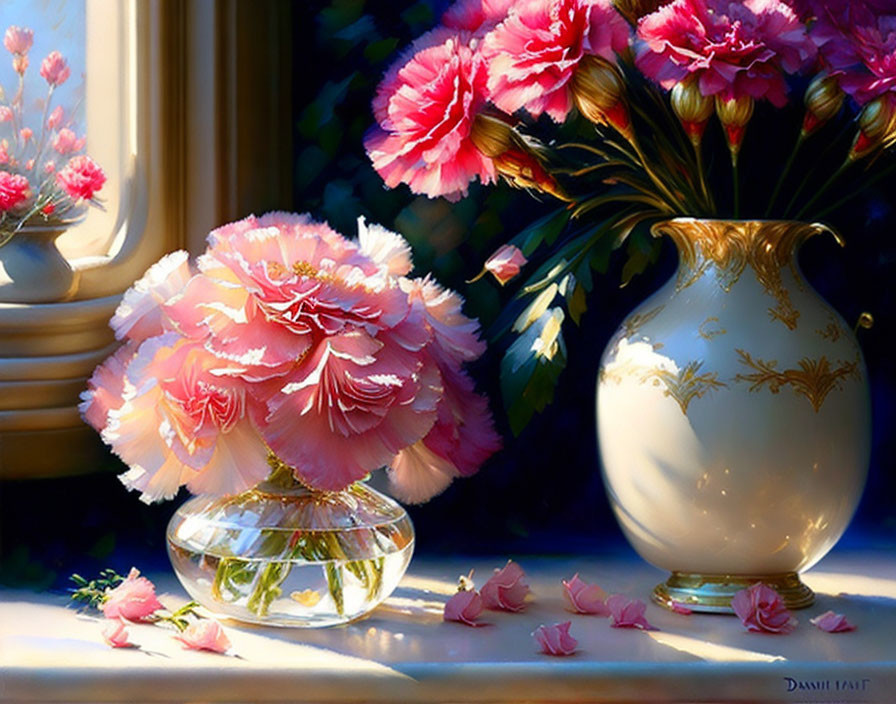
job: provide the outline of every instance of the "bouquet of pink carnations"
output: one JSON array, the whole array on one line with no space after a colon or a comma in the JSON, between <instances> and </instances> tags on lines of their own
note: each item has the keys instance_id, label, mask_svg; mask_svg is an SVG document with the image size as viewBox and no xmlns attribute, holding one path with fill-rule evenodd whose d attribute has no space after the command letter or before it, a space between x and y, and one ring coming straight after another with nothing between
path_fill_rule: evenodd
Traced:
<instances>
[{"instance_id":1,"label":"bouquet of pink carnations","mask_svg":"<svg viewBox=\"0 0 896 704\"><path fill-rule=\"evenodd\" d=\"M58 51L51 52L40 62L40 74L49 86L36 130L29 124L25 109L25 75L30 62L29 53L33 43L32 29L10 26L4 34L4 46L12 55L13 68L18 77L18 86L11 99L0 85L0 134L5 134L0 140L0 247L25 225L60 225L70 222L82 214L87 204L100 206L95 196L107 179L102 168L87 155L79 154L85 146L85 138L77 136L71 128L71 117L60 105L50 110L55 89L69 79L71 69L66 60Z\"/></svg>"},{"instance_id":2,"label":"bouquet of pink carnations","mask_svg":"<svg viewBox=\"0 0 896 704\"><path fill-rule=\"evenodd\" d=\"M499 180L561 201L559 209L508 241L517 265L530 256L540 260L501 331L517 334L502 364L502 383L511 425L517 431L552 398L554 381L566 363L561 323L568 317L580 321L595 271L606 271L612 251L626 245L625 283L655 259L659 244L648 235L652 224L671 217L823 219L895 168L887 153L896 143L896 4L891 0L670 0L458 0L443 15L440 26L417 39L386 74L372 103L376 123L365 140L373 165L390 188L406 183L414 193L457 200L474 180L487 185ZM504 247L488 267L515 260Z\"/></svg>"},{"instance_id":3,"label":"bouquet of pink carnations","mask_svg":"<svg viewBox=\"0 0 896 704\"><path fill-rule=\"evenodd\" d=\"M272 213L223 226L209 234L209 246L193 269L184 250L169 254L154 265L125 295L110 324L124 345L96 370L83 397L82 414L130 468L121 478L127 487L139 490L145 502L172 497L183 484L195 493L233 495L264 481L274 469L291 468L295 478L314 490L337 491L386 466L397 497L420 503L443 490L455 477L472 474L499 446L486 399L477 393L462 366L483 352L476 322L463 315L461 297L427 277L411 278L410 248L400 236L359 219L358 239L352 241L304 215Z\"/></svg>"}]
</instances>

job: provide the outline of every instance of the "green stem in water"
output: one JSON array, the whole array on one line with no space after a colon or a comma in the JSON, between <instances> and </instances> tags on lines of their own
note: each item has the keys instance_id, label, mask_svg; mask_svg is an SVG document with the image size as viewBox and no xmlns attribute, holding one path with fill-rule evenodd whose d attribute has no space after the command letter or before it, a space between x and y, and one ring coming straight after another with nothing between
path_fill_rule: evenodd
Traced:
<instances>
[{"instance_id":1,"label":"green stem in water","mask_svg":"<svg viewBox=\"0 0 896 704\"><path fill-rule=\"evenodd\" d=\"M791 169L797 154L805 140L805 134L801 131L780 175L772 194L765 212L766 219L771 214L773 207L779 195L785 181Z\"/></svg>"},{"instance_id":2,"label":"green stem in water","mask_svg":"<svg viewBox=\"0 0 896 704\"><path fill-rule=\"evenodd\" d=\"M333 600L338 616L344 616L343 581L341 567L337 562L327 562L324 567L327 581L329 594Z\"/></svg>"}]
</instances>

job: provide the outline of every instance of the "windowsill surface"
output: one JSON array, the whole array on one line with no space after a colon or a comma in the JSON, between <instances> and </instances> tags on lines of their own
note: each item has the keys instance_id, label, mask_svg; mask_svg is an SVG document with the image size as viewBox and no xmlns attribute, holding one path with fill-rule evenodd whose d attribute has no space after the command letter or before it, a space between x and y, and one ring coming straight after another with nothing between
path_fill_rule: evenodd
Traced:
<instances>
[{"instance_id":1,"label":"windowsill surface","mask_svg":"<svg viewBox=\"0 0 896 704\"><path fill-rule=\"evenodd\" d=\"M646 599L663 574L635 558L517 558L527 573L535 598L523 614L484 612L480 620L493 624L479 629L442 621L442 606L454 589L458 575L475 568L474 580L480 585L505 558L416 559L398 590L368 618L347 626L317 630L265 628L223 621L238 658L184 650L165 628L132 624L131 637L143 650L112 650L101 641L102 620L67 608L65 596L0 590L0 701L321 701L419 702L592 701L888 702L896 700L896 558L891 551L862 551L839 548L802 577L818 596L815 605L796 613L801 625L787 636L747 633L736 618L710 615L680 616L649 604L646 618L660 630L652 632L610 628L607 619L566 613L559 580L577 573L608 591ZM530 634L538 625L570 620L579 648L575 656L559 658L540 655ZM810 625L809 618L830 609L844 614L859 627L854 633L827 634ZM171 573L151 574L166 605L175 607L187 600L184 592Z\"/></svg>"}]
</instances>

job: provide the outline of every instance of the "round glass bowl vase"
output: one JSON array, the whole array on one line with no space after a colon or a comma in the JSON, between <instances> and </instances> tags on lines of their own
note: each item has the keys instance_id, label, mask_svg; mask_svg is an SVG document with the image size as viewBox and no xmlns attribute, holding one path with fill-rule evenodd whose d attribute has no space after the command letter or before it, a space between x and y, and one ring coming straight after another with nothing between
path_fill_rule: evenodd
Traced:
<instances>
[{"instance_id":1,"label":"round glass bowl vase","mask_svg":"<svg viewBox=\"0 0 896 704\"><path fill-rule=\"evenodd\" d=\"M244 493L229 497L196 497L186 502L173 516L167 528L168 553L176 574L190 596L214 613L246 622L288 627L322 627L345 623L363 617L389 596L405 573L414 549L414 530L406 511L394 501L360 482L340 492L319 492L277 476Z\"/></svg>"}]
</instances>

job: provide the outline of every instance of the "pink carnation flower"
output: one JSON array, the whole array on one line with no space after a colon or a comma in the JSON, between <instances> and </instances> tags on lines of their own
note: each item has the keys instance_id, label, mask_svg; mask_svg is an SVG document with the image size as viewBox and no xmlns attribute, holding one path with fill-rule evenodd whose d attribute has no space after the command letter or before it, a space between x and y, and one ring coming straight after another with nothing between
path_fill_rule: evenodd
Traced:
<instances>
[{"instance_id":1,"label":"pink carnation flower","mask_svg":"<svg viewBox=\"0 0 896 704\"><path fill-rule=\"evenodd\" d=\"M485 263L485 269L493 275L502 286L518 275L521 269L527 262L526 258L518 247L510 244L505 244L493 253Z\"/></svg>"},{"instance_id":2,"label":"pink carnation flower","mask_svg":"<svg viewBox=\"0 0 896 704\"><path fill-rule=\"evenodd\" d=\"M30 185L26 177L18 174L12 174L6 171L0 170L0 212L6 212L16 207L28 199L31 194Z\"/></svg>"},{"instance_id":3,"label":"pink carnation flower","mask_svg":"<svg viewBox=\"0 0 896 704\"><path fill-rule=\"evenodd\" d=\"M562 580L564 590L563 595L568 605L569 610L579 613L606 616L610 615L610 610L606 603L607 595L598 585L585 583L576 573L569 581Z\"/></svg>"},{"instance_id":4,"label":"pink carnation flower","mask_svg":"<svg viewBox=\"0 0 896 704\"><path fill-rule=\"evenodd\" d=\"M42 62L40 68L40 75L47 81L49 85L55 87L60 85L66 81L69 77L71 72L66 59L57 51L52 51Z\"/></svg>"},{"instance_id":5,"label":"pink carnation flower","mask_svg":"<svg viewBox=\"0 0 896 704\"><path fill-rule=\"evenodd\" d=\"M12 121L13 117L13 113L11 109L7 106L0 106L0 123L4 122L8 122Z\"/></svg>"},{"instance_id":6,"label":"pink carnation flower","mask_svg":"<svg viewBox=\"0 0 896 704\"><path fill-rule=\"evenodd\" d=\"M19 133L22 140L26 142L33 137L33 129L26 127L20 130ZM31 162L33 165L33 160Z\"/></svg>"},{"instance_id":7,"label":"pink carnation flower","mask_svg":"<svg viewBox=\"0 0 896 704\"><path fill-rule=\"evenodd\" d=\"M373 110L379 123L365 136L365 147L374 167L390 189L405 182L414 193L435 197L442 196L454 201L466 195L469 183L478 178L485 184L495 181L496 173L493 163L474 146L470 136L474 117L485 104L486 68L478 54L472 47L473 39L467 32L455 33L442 29L425 36L411 48L415 51L409 59L400 59L400 68L390 70L379 87Z\"/></svg>"},{"instance_id":8,"label":"pink carnation flower","mask_svg":"<svg viewBox=\"0 0 896 704\"><path fill-rule=\"evenodd\" d=\"M485 608L517 612L522 611L526 605L526 598L530 590L521 566L509 560L504 568L495 571L494 575L484 584L480 591Z\"/></svg>"},{"instance_id":9,"label":"pink carnation flower","mask_svg":"<svg viewBox=\"0 0 896 704\"><path fill-rule=\"evenodd\" d=\"M637 628L643 630L657 630L645 618L646 604L638 599L631 599L621 594L615 594L607 598L606 604L610 612L611 626L615 628Z\"/></svg>"},{"instance_id":10,"label":"pink carnation flower","mask_svg":"<svg viewBox=\"0 0 896 704\"><path fill-rule=\"evenodd\" d=\"M54 150L63 155L79 151L84 147L86 140L83 138L78 139L73 131L67 128L63 128L57 134L52 143Z\"/></svg>"},{"instance_id":11,"label":"pink carnation flower","mask_svg":"<svg viewBox=\"0 0 896 704\"><path fill-rule=\"evenodd\" d=\"M611 0L520 0L512 8L508 17L485 37L482 51L488 62L488 82L489 98L503 111L511 113L523 108L536 118L545 111L555 122L563 122L574 103L569 87L573 74L582 58L587 54L599 56L611 62L615 62L615 53L624 51L628 45L630 31L625 19L613 8Z\"/></svg>"},{"instance_id":12,"label":"pink carnation flower","mask_svg":"<svg viewBox=\"0 0 896 704\"><path fill-rule=\"evenodd\" d=\"M218 622L210 619L204 619L190 623L183 632L174 635L175 639L183 643L187 649L204 650L219 653L226 653L232 646L230 640Z\"/></svg>"},{"instance_id":13,"label":"pink carnation flower","mask_svg":"<svg viewBox=\"0 0 896 704\"><path fill-rule=\"evenodd\" d=\"M578 642L575 638L570 635L569 630L572 623L568 621L548 626L544 625L539 626L532 635L544 653L556 656L565 656L572 655L577 648Z\"/></svg>"},{"instance_id":14,"label":"pink carnation flower","mask_svg":"<svg viewBox=\"0 0 896 704\"><path fill-rule=\"evenodd\" d=\"M818 46L826 70L837 79L842 89L861 105L887 93L896 93L896 6L890 6L887 13L875 3L865 0L846 3L818 3L814 14L817 19L813 24L810 36Z\"/></svg>"},{"instance_id":15,"label":"pink carnation flower","mask_svg":"<svg viewBox=\"0 0 896 704\"><path fill-rule=\"evenodd\" d=\"M130 342L118 349L96 368L88 382L88 389L80 394L81 402L78 408L84 420L100 433L107 425L109 411L120 407L124 402L123 396L126 379L126 367L134 357L138 346L136 342Z\"/></svg>"},{"instance_id":16,"label":"pink carnation flower","mask_svg":"<svg viewBox=\"0 0 896 704\"><path fill-rule=\"evenodd\" d=\"M29 51L33 44L33 30L16 26L9 26L4 35L4 46L12 54L24 55Z\"/></svg>"},{"instance_id":17,"label":"pink carnation flower","mask_svg":"<svg viewBox=\"0 0 896 704\"><path fill-rule=\"evenodd\" d=\"M168 333L144 341L127 367L122 405L108 411L108 422L101 436L131 469L118 477L127 487L141 491L141 500L147 503L163 498L172 498L184 483L195 493L226 495L235 494L252 487L270 474L264 449L258 441L254 422L262 417L262 409L247 392L245 383L236 376L240 368L209 353L201 343L187 340L174 333Z\"/></svg>"},{"instance_id":18,"label":"pink carnation flower","mask_svg":"<svg viewBox=\"0 0 896 704\"><path fill-rule=\"evenodd\" d=\"M480 626L486 624L474 622L483 611L483 604L481 596L474 590L461 590L454 594L445 604L443 617L445 621L454 621L463 623L469 626Z\"/></svg>"},{"instance_id":19,"label":"pink carnation flower","mask_svg":"<svg viewBox=\"0 0 896 704\"><path fill-rule=\"evenodd\" d=\"M108 619L125 619L131 621L145 621L158 610L165 607L157 600L153 583L145 577L141 577L139 571L132 567L126 579L113 589L109 590L99 608Z\"/></svg>"},{"instance_id":20,"label":"pink carnation flower","mask_svg":"<svg viewBox=\"0 0 896 704\"><path fill-rule=\"evenodd\" d=\"M797 626L797 621L791 614L778 593L770 587L760 582L736 593L732 599L731 605L735 613L749 631L783 634L790 633Z\"/></svg>"},{"instance_id":21,"label":"pink carnation flower","mask_svg":"<svg viewBox=\"0 0 896 704\"><path fill-rule=\"evenodd\" d=\"M29 65L29 59L27 55L15 55L12 62L13 67L14 71L20 75L24 75Z\"/></svg>"},{"instance_id":22,"label":"pink carnation flower","mask_svg":"<svg viewBox=\"0 0 896 704\"><path fill-rule=\"evenodd\" d=\"M855 630L856 626L849 622L844 615L836 613L830 610L811 619L810 622L818 628L829 633L835 633L846 632Z\"/></svg>"},{"instance_id":23,"label":"pink carnation flower","mask_svg":"<svg viewBox=\"0 0 896 704\"><path fill-rule=\"evenodd\" d=\"M72 158L56 175L56 183L61 188L74 200L89 200L101 189L107 179L101 167L89 157L85 155L80 155Z\"/></svg>"},{"instance_id":24,"label":"pink carnation flower","mask_svg":"<svg viewBox=\"0 0 896 704\"><path fill-rule=\"evenodd\" d=\"M641 42L636 63L643 73L668 90L692 73L697 76L700 90L704 96L717 95L726 100L747 96L757 99L765 98L779 108L787 102L786 77L810 66L816 55L816 49L792 8L779 0L747 0L740 2L725 0L675 0L639 20L638 35Z\"/></svg>"}]
</instances>

